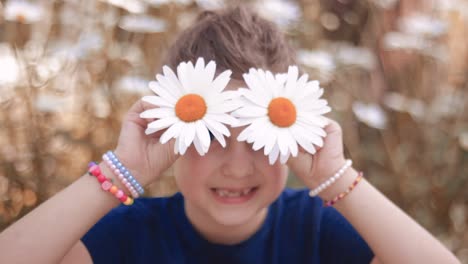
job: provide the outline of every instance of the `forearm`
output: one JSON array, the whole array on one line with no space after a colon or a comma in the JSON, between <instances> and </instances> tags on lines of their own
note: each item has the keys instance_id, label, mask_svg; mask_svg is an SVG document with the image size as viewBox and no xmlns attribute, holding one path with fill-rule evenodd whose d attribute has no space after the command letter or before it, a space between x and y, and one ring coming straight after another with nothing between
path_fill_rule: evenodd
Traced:
<instances>
[{"instance_id":1,"label":"forearm","mask_svg":"<svg viewBox=\"0 0 468 264\"><path fill-rule=\"evenodd\" d=\"M90 176L84 176L45 202L4 231L0 235L0 263L57 263L80 238L102 217L109 211L118 204L118 200L111 195L102 191L96 179Z\"/></svg>"},{"instance_id":2,"label":"forearm","mask_svg":"<svg viewBox=\"0 0 468 264\"><path fill-rule=\"evenodd\" d=\"M378 259L383 263L389 264L394 263L460 263L451 252L447 249L427 231L395 205L369 183L363 179L349 195L334 205L337 210L348 220L361 235L371 248ZM322 194L322 198L329 199L338 193L347 189L357 176L357 172L350 168L343 177L333 185L334 186Z\"/></svg>"}]
</instances>

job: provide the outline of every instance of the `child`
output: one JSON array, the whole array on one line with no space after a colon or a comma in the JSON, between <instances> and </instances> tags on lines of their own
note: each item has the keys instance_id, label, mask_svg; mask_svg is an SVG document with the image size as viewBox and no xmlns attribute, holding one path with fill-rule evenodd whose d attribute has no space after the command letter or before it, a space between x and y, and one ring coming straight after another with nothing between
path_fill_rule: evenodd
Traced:
<instances>
[{"instance_id":1,"label":"child","mask_svg":"<svg viewBox=\"0 0 468 264\"><path fill-rule=\"evenodd\" d=\"M325 129L327 133L322 147L314 156L301 150L297 157L290 157L286 166L276 161L272 166L262 151L253 151L251 145L236 140L243 127L232 127L224 149L214 138L208 152L202 157L192 145L182 156L174 154L174 139L165 145L159 142L160 132L145 136L148 120L140 118L140 114L154 106L138 100L129 111L123 123L115 155L143 187L156 180L164 170L172 166L180 193L168 198L143 198L135 200L133 205L116 207L119 202L114 196L101 190L94 177L84 176L5 230L0 236L0 263L374 263L459 263L457 259L424 229L388 200L359 174L343 156L341 127L331 119ZM194 61L199 57L215 61L218 71L231 70L234 77L225 90L235 90L246 85L241 76L252 68L261 68L276 72L285 72L289 65L295 65L293 52L279 31L271 24L253 14L243 6L219 12L205 12L193 26L184 32L170 49L166 63L173 69L182 61ZM132 184L121 184L103 160L99 167L92 167L91 171L103 184L107 182L103 175L114 179L115 186L106 188L114 194ZM292 190L284 189L289 167L309 188L305 190ZM308 196L310 192L333 175L338 175L319 194L320 198ZM332 206L323 206L323 200L329 201L350 187L356 187ZM121 193L120 200L129 205L134 201ZM133 196L138 196L138 186L132 189Z\"/></svg>"}]
</instances>

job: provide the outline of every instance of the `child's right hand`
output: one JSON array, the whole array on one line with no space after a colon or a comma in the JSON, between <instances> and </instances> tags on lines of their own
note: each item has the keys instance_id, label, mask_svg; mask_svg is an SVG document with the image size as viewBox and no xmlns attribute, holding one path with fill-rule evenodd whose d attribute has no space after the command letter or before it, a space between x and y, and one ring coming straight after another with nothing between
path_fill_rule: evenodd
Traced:
<instances>
[{"instance_id":1,"label":"child's right hand","mask_svg":"<svg viewBox=\"0 0 468 264\"><path fill-rule=\"evenodd\" d=\"M163 131L149 135L145 135L145 130L149 122L153 121L140 118L140 113L144 111L156 107L140 100L133 105L127 113L123 121L121 131L115 153L122 163L143 186L145 186L156 180L160 175L174 163L178 157L174 152L174 146L175 140L172 140L165 144L162 144L158 141Z\"/></svg>"}]
</instances>

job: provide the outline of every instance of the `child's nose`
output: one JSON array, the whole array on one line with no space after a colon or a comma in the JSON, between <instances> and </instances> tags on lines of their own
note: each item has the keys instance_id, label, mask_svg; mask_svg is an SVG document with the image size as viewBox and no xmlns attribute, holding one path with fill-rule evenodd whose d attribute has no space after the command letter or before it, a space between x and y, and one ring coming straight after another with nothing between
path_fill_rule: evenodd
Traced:
<instances>
[{"instance_id":1,"label":"child's nose","mask_svg":"<svg viewBox=\"0 0 468 264\"><path fill-rule=\"evenodd\" d=\"M239 142L234 139L228 145L225 153L226 157L225 156L223 167L222 165L223 174L226 176L241 178L246 177L253 175L254 169L254 160L253 151L250 145L244 142Z\"/></svg>"}]
</instances>

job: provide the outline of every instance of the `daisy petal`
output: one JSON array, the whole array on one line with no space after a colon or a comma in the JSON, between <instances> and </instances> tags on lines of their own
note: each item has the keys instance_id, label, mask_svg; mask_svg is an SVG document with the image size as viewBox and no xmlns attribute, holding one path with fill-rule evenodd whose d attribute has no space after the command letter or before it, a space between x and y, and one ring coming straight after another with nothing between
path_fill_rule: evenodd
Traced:
<instances>
[{"instance_id":1,"label":"daisy petal","mask_svg":"<svg viewBox=\"0 0 468 264\"><path fill-rule=\"evenodd\" d=\"M178 150L181 155L184 155L187 149L188 149L188 145L185 144L185 136L186 136L183 132L182 134L181 132L180 137L178 141Z\"/></svg>"},{"instance_id":2,"label":"daisy petal","mask_svg":"<svg viewBox=\"0 0 468 264\"><path fill-rule=\"evenodd\" d=\"M184 128L184 132L181 134L184 134L184 144L188 146L192 143L196 135L196 128L195 123L191 122L192 123L186 123L186 125Z\"/></svg>"},{"instance_id":3,"label":"daisy petal","mask_svg":"<svg viewBox=\"0 0 468 264\"><path fill-rule=\"evenodd\" d=\"M177 85L175 85L166 77L160 74L157 74L156 77L161 87L163 88L175 98L179 98L182 94L182 92Z\"/></svg>"},{"instance_id":4,"label":"daisy petal","mask_svg":"<svg viewBox=\"0 0 468 264\"><path fill-rule=\"evenodd\" d=\"M280 152L279 148L277 144L275 144L272 150L269 155L269 161L270 165L273 165L276 161L277 160L280 153Z\"/></svg>"},{"instance_id":5,"label":"daisy petal","mask_svg":"<svg viewBox=\"0 0 468 264\"><path fill-rule=\"evenodd\" d=\"M188 66L187 63L183 62L179 64L177 68L177 72L178 78L180 82L184 92L188 92L190 88L190 74L188 70L187 69Z\"/></svg>"},{"instance_id":6,"label":"daisy petal","mask_svg":"<svg viewBox=\"0 0 468 264\"><path fill-rule=\"evenodd\" d=\"M288 150L290 143L290 138L288 134L288 130L283 128L278 130L278 144L280 151L281 155L285 155L288 151Z\"/></svg>"},{"instance_id":7,"label":"daisy petal","mask_svg":"<svg viewBox=\"0 0 468 264\"><path fill-rule=\"evenodd\" d=\"M167 101L161 97L157 96L144 96L142 99L142 101L152 104L156 106L173 107L174 107L174 104L172 104Z\"/></svg>"},{"instance_id":8,"label":"daisy petal","mask_svg":"<svg viewBox=\"0 0 468 264\"><path fill-rule=\"evenodd\" d=\"M289 151L288 153L284 155L280 155L280 162L281 164L285 164L289 158L290 154Z\"/></svg>"},{"instance_id":9,"label":"daisy petal","mask_svg":"<svg viewBox=\"0 0 468 264\"><path fill-rule=\"evenodd\" d=\"M182 85L178 79L176 75L172 70L171 68L165 65L164 67L163 65L163 72L166 77L171 84L179 89L179 92L183 92L184 90Z\"/></svg>"},{"instance_id":10,"label":"daisy petal","mask_svg":"<svg viewBox=\"0 0 468 264\"><path fill-rule=\"evenodd\" d=\"M237 120L233 117L231 115L225 114L215 114L207 113L205 116L210 119L213 120L230 125L232 124L236 124L237 122Z\"/></svg>"},{"instance_id":11,"label":"daisy petal","mask_svg":"<svg viewBox=\"0 0 468 264\"><path fill-rule=\"evenodd\" d=\"M166 117L168 118L159 119L148 124L148 128L150 128L156 130L153 132L155 132L168 127L180 120L176 117Z\"/></svg>"},{"instance_id":12,"label":"daisy petal","mask_svg":"<svg viewBox=\"0 0 468 264\"><path fill-rule=\"evenodd\" d=\"M308 135L307 131L302 128L299 126L294 126L290 128L290 130L297 143L305 150L310 153L313 154L316 152L315 148L307 139L307 135Z\"/></svg>"},{"instance_id":13,"label":"daisy petal","mask_svg":"<svg viewBox=\"0 0 468 264\"><path fill-rule=\"evenodd\" d=\"M175 105L177 101L176 97L175 97L158 83L159 82L151 81L149 84L150 89L158 95L170 103L174 105Z\"/></svg>"},{"instance_id":14,"label":"daisy petal","mask_svg":"<svg viewBox=\"0 0 468 264\"><path fill-rule=\"evenodd\" d=\"M179 142L180 139L177 137L174 145L174 154L177 154L175 155L179 154L178 148Z\"/></svg>"},{"instance_id":15,"label":"daisy petal","mask_svg":"<svg viewBox=\"0 0 468 264\"><path fill-rule=\"evenodd\" d=\"M174 109L172 108L167 108L163 107L165 108L156 108L147 110L141 113L140 116L142 118L156 118L158 119L168 117L175 117Z\"/></svg>"},{"instance_id":16,"label":"daisy petal","mask_svg":"<svg viewBox=\"0 0 468 264\"><path fill-rule=\"evenodd\" d=\"M209 129L211 130L215 130L226 136L230 136L230 132L228 128L226 126L219 122L217 122L207 118L204 118L203 121L213 129Z\"/></svg>"},{"instance_id":17,"label":"daisy petal","mask_svg":"<svg viewBox=\"0 0 468 264\"><path fill-rule=\"evenodd\" d=\"M216 77L214 81L212 82L211 86L216 92L220 92L223 91L229 82L230 81L230 77L232 73L230 70L226 70Z\"/></svg>"},{"instance_id":18,"label":"daisy petal","mask_svg":"<svg viewBox=\"0 0 468 264\"><path fill-rule=\"evenodd\" d=\"M174 124L165 131L160 138L160 143L164 144L168 142L171 138L174 138L178 137L178 136L183 129L182 128L184 127L184 123L180 122L178 122Z\"/></svg>"},{"instance_id":19,"label":"daisy petal","mask_svg":"<svg viewBox=\"0 0 468 264\"><path fill-rule=\"evenodd\" d=\"M195 122L196 130L198 139L199 137L200 142L202 145L203 149L208 149L210 145L210 138L208 130L204 124L203 121L199 120Z\"/></svg>"},{"instance_id":20,"label":"daisy petal","mask_svg":"<svg viewBox=\"0 0 468 264\"><path fill-rule=\"evenodd\" d=\"M275 144L276 144L276 130L274 130L275 132L271 132L266 134L265 136L266 140L264 150L264 154L267 155L271 152Z\"/></svg>"},{"instance_id":21,"label":"daisy petal","mask_svg":"<svg viewBox=\"0 0 468 264\"><path fill-rule=\"evenodd\" d=\"M226 147L226 142L224 138L223 134L222 134L216 129L211 126L210 123L206 122L206 120L204 120L205 122L205 124L209 130L217 140L222 146L222 147Z\"/></svg>"},{"instance_id":22,"label":"daisy petal","mask_svg":"<svg viewBox=\"0 0 468 264\"><path fill-rule=\"evenodd\" d=\"M205 62L203 58L201 57L199 57L196 62L195 69L196 72L203 72L205 67Z\"/></svg>"},{"instance_id":23,"label":"daisy petal","mask_svg":"<svg viewBox=\"0 0 468 264\"><path fill-rule=\"evenodd\" d=\"M268 114L268 110L266 108L255 106L246 106L248 107L243 107L233 112L232 115L236 117L248 117L246 118L255 117L262 117L267 115Z\"/></svg>"},{"instance_id":24,"label":"daisy petal","mask_svg":"<svg viewBox=\"0 0 468 264\"><path fill-rule=\"evenodd\" d=\"M216 63L214 61L210 61L206 66L205 71L205 79L207 87L208 85L208 84L212 83L215 74L216 68Z\"/></svg>"},{"instance_id":25,"label":"daisy petal","mask_svg":"<svg viewBox=\"0 0 468 264\"><path fill-rule=\"evenodd\" d=\"M195 148L199 154L200 156L204 156L206 153L205 149L203 148L202 143L201 143L199 138L196 136L194 140L194 144Z\"/></svg>"}]
</instances>

